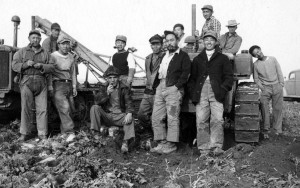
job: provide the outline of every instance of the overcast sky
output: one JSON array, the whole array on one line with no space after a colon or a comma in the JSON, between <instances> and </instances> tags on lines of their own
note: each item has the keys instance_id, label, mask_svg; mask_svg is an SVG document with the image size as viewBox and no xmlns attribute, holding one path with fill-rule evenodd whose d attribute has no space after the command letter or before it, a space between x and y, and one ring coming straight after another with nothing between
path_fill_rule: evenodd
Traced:
<instances>
[{"instance_id":1,"label":"overcast sky","mask_svg":"<svg viewBox=\"0 0 300 188\"><path fill-rule=\"evenodd\" d=\"M200 31L205 20L202 15L201 7L206 4L211 4L214 8L214 15L222 24L221 35L229 30L225 27L229 19L236 19L239 24L237 33L244 39L240 50L247 49L253 44L260 45L265 55L275 56L279 62L282 68L284 76L288 76L289 71L300 68L300 0L201 0L100 0L0 0L0 5L1 9L0 14L1 21L0 38L5 39L5 44L12 45L13 37L13 25L10 20L13 15L18 15L21 19L21 23L19 27L19 35L18 46L22 47L28 44L27 34L31 28L31 16L37 15L52 22L57 22L61 25L62 29L78 41L94 52L108 55L112 55L115 51L113 48L116 35L121 34L126 35L128 39L127 47L135 46L138 50L137 55L145 57L151 52L148 39L155 34L163 34L163 30L171 30L174 24L181 23L185 26L185 33L191 36L191 8L192 4L196 4L197 8L197 29Z\"/></svg>"}]
</instances>

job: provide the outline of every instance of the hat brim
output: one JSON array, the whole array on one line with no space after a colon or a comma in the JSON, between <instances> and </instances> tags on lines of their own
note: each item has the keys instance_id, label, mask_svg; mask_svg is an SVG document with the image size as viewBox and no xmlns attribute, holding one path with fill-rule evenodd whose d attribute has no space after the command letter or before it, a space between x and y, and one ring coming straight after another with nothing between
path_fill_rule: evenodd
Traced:
<instances>
[{"instance_id":1,"label":"hat brim","mask_svg":"<svg viewBox=\"0 0 300 188\"><path fill-rule=\"evenodd\" d=\"M211 11L212 11L214 10L206 7L201 8L202 12L204 9L207 9Z\"/></svg>"},{"instance_id":2,"label":"hat brim","mask_svg":"<svg viewBox=\"0 0 300 188\"><path fill-rule=\"evenodd\" d=\"M215 39L217 42L217 38L215 36L208 34L209 35L205 35L204 34L203 39L207 37L211 37Z\"/></svg>"},{"instance_id":3,"label":"hat brim","mask_svg":"<svg viewBox=\"0 0 300 188\"><path fill-rule=\"evenodd\" d=\"M68 40L63 40L58 42L56 42L60 44L65 42L69 42L70 43L72 41Z\"/></svg>"},{"instance_id":4,"label":"hat brim","mask_svg":"<svg viewBox=\"0 0 300 188\"><path fill-rule=\"evenodd\" d=\"M121 41L126 43L126 40L121 39L117 39L114 41Z\"/></svg>"},{"instance_id":5,"label":"hat brim","mask_svg":"<svg viewBox=\"0 0 300 188\"><path fill-rule=\"evenodd\" d=\"M150 41L151 44L156 43L162 43L162 41L161 41L157 39L158 40L154 40Z\"/></svg>"},{"instance_id":6,"label":"hat brim","mask_svg":"<svg viewBox=\"0 0 300 188\"><path fill-rule=\"evenodd\" d=\"M237 23L237 24L230 25L226 25L226 27L233 27L239 25L241 23Z\"/></svg>"},{"instance_id":7,"label":"hat brim","mask_svg":"<svg viewBox=\"0 0 300 188\"><path fill-rule=\"evenodd\" d=\"M41 37L41 34L37 32L30 32L29 35L30 36L34 34L35 34Z\"/></svg>"}]
</instances>

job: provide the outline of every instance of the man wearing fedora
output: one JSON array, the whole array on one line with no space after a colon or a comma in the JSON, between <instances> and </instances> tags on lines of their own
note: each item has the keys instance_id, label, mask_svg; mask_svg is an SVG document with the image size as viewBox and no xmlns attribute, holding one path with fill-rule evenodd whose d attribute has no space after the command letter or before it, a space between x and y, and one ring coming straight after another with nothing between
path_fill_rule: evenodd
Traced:
<instances>
[{"instance_id":1,"label":"man wearing fedora","mask_svg":"<svg viewBox=\"0 0 300 188\"><path fill-rule=\"evenodd\" d=\"M229 59L233 60L235 55L236 55L240 48L241 47L242 39L236 32L237 26L240 24L235 21L237 20L229 20L228 23L229 24L225 26L228 27L229 32L226 33L222 35L221 36L219 40L220 46L221 49L223 54L227 55L229 58Z\"/></svg>"},{"instance_id":2,"label":"man wearing fedora","mask_svg":"<svg viewBox=\"0 0 300 188\"><path fill-rule=\"evenodd\" d=\"M215 31L217 34L218 40L220 36L221 27L221 23L213 16L212 15L214 11L213 10L213 6L211 5L205 5L201 8L202 10L203 16L206 20L202 28L202 32L200 36L200 39L202 39L205 33L210 30L213 31Z\"/></svg>"},{"instance_id":3,"label":"man wearing fedora","mask_svg":"<svg viewBox=\"0 0 300 188\"><path fill-rule=\"evenodd\" d=\"M119 77L120 79L125 85L130 86L131 86L135 72L135 60L133 56L133 54L128 51L125 50L125 48L127 41L127 37L122 35L118 35L116 36L115 45L114 49L115 48L117 49L117 53L116 53L113 55L109 64L112 65L118 69L119 71L120 76Z\"/></svg>"},{"instance_id":4,"label":"man wearing fedora","mask_svg":"<svg viewBox=\"0 0 300 188\"><path fill-rule=\"evenodd\" d=\"M197 142L198 148L201 154L207 154L212 151L213 152L220 151L222 148L224 139L223 126L223 110L224 112L223 103L226 92L231 90L233 82L233 71L231 67L226 65L230 64L228 57L216 50L217 37L217 33L213 31L207 31L204 36L204 42L205 48L198 56L193 59L191 73L188 83L188 88L191 100L196 107Z\"/></svg>"}]
</instances>

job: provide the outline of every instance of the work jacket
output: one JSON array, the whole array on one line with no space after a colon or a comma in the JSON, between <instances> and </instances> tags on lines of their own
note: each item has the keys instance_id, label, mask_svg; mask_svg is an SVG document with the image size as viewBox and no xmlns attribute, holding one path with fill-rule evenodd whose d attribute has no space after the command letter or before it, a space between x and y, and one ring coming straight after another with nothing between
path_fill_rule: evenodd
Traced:
<instances>
[{"instance_id":1,"label":"work jacket","mask_svg":"<svg viewBox=\"0 0 300 188\"><path fill-rule=\"evenodd\" d=\"M133 113L134 111L134 110L131 93L130 88L121 82L119 82L118 92L119 96L120 106L122 112L125 113ZM108 108L109 104L109 100L110 96L107 93L107 89L108 85L104 86L105 85L101 85L99 89L94 96L95 104L99 105L100 106L105 110L103 111L109 112Z\"/></svg>"},{"instance_id":2,"label":"work jacket","mask_svg":"<svg viewBox=\"0 0 300 188\"><path fill-rule=\"evenodd\" d=\"M175 53L173 57L168 66L166 80L166 87L170 87L175 85L178 89L183 89L183 88L187 81L190 73L191 71L191 62L189 57L187 53L181 50L179 50L179 53ZM159 73L158 73L154 82L154 86L152 87L156 88L159 84Z\"/></svg>"},{"instance_id":3,"label":"work jacket","mask_svg":"<svg viewBox=\"0 0 300 188\"><path fill-rule=\"evenodd\" d=\"M188 82L188 89L190 98L192 102L196 105L200 100L202 88L208 76L209 76L209 80L216 99L217 101L222 103L224 100L226 92L231 90L233 82L233 71L232 66L227 56L223 54L216 50L208 62L206 51L207 50L203 50L200 54L193 59L192 66L191 75Z\"/></svg>"}]
</instances>

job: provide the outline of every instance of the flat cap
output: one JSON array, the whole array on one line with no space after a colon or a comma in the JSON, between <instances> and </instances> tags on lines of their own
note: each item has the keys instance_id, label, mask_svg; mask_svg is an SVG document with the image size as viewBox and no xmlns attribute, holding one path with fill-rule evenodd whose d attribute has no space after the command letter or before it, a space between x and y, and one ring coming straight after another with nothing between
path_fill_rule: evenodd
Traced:
<instances>
[{"instance_id":1,"label":"flat cap","mask_svg":"<svg viewBox=\"0 0 300 188\"><path fill-rule=\"evenodd\" d=\"M57 23L53 23L51 26L51 30L54 29L61 30L61 28L59 24Z\"/></svg>"},{"instance_id":2,"label":"flat cap","mask_svg":"<svg viewBox=\"0 0 300 188\"><path fill-rule=\"evenodd\" d=\"M203 9L208 9L212 11L213 11L213 6L211 5L205 5L200 9L205 10Z\"/></svg>"},{"instance_id":3,"label":"flat cap","mask_svg":"<svg viewBox=\"0 0 300 188\"><path fill-rule=\"evenodd\" d=\"M183 31L184 29L184 28L183 24L178 23L174 25L173 30L177 27L180 27Z\"/></svg>"},{"instance_id":4,"label":"flat cap","mask_svg":"<svg viewBox=\"0 0 300 188\"><path fill-rule=\"evenodd\" d=\"M188 36L186 37L184 42L187 43L195 43L196 42L196 38L193 36Z\"/></svg>"},{"instance_id":5,"label":"flat cap","mask_svg":"<svg viewBox=\"0 0 300 188\"><path fill-rule=\"evenodd\" d=\"M163 42L163 38L159 35L157 34L153 36L149 39L150 44L151 43L162 43Z\"/></svg>"},{"instance_id":6,"label":"flat cap","mask_svg":"<svg viewBox=\"0 0 300 188\"><path fill-rule=\"evenodd\" d=\"M118 35L117 34L116 39L115 41L120 40L126 43L127 41L127 37L123 35Z\"/></svg>"},{"instance_id":7,"label":"flat cap","mask_svg":"<svg viewBox=\"0 0 300 188\"><path fill-rule=\"evenodd\" d=\"M177 40L178 38L178 36L172 31L165 30L164 33L165 38L168 37L166 36L170 34L174 35Z\"/></svg>"},{"instance_id":8,"label":"flat cap","mask_svg":"<svg viewBox=\"0 0 300 188\"><path fill-rule=\"evenodd\" d=\"M215 31L209 30L206 32L205 31L203 38L210 37L208 36L213 37L217 42L217 37L218 39L217 34Z\"/></svg>"},{"instance_id":9,"label":"flat cap","mask_svg":"<svg viewBox=\"0 0 300 188\"><path fill-rule=\"evenodd\" d=\"M57 38L57 43L70 42L72 41L67 37L63 35L59 35L58 40Z\"/></svg>"},{"instance_id":10,"label":"flat cap","mask_svg":"<svg viewBox=\"0 0 300 188\"><path fill-rule=\"evenodd\" d=\"M35 34L41 37L41 33L37 30L32 30L29 32L29 36L32 36L30 35Z\"/></svg>"},{"instance_id":11,"label":"flat cap","mask_svg":"<svg viewBox=\"0 0 300 188\"><path fill-rule=\"evenodd\" d=\"M103 77L107 77L112 75L119 76L119 69L113 66L109 66L105 72L104 71Z\"/></svg>"}]
</instances>

